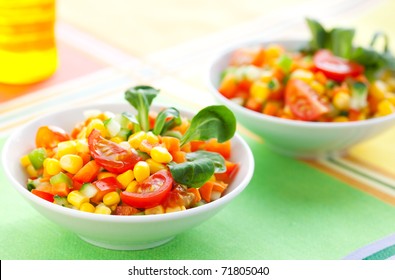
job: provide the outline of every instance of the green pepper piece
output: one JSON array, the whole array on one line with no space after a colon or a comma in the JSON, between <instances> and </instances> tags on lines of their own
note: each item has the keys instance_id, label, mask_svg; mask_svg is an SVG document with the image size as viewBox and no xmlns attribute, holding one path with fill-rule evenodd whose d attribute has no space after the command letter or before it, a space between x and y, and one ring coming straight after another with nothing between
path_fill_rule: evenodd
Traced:
<instances>
[{"instance_id":1,"label":"green pepper piece","mask_svg":"<svg viewBox=\"0 0 395 280\"><path fill-rule=\"evenodd\" d=\"M46 150L43 148L39 148L35 149L28 154L28 157L35 170L38 170L43 167L43 163L45 159L47 156Z\"/></svg>"}]
</instances>

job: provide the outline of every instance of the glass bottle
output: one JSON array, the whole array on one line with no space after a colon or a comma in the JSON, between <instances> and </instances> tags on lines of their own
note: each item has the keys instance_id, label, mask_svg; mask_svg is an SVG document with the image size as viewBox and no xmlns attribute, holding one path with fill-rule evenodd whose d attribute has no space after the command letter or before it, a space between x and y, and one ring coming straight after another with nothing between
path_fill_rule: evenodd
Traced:
<instances>
[{"instance_id":1,"label":"glass bottle","mask_svg":"<svg viewBox=\"0 0 395 280\"><path fill-rule=\"evenodd\" d=\"M57 69L58 61L54 29L55 23L55 0L0 0L0 83L13 84L28 84L38 82L46 79L52 75Z\"/></svg>"}]
</instances>

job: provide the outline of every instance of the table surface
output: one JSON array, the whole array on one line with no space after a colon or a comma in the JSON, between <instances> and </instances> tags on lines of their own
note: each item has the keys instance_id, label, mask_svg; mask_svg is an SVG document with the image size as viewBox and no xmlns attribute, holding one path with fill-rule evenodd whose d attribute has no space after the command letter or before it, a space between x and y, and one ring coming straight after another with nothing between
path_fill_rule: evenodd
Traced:
<instances>
[{"instance_id":1,"label":"table surface","mask_svg":"<svg viewBox=\"0 0 395 280\"><path fill-rule=\"evenodd\" d=\"M352 148L344 158L313 162L288 158L274 153L265 146L264 140L239 124L238 131L251 147L255 160L255 174L245 191L223 210L206 222L178 236L170 242L157 248L140 251L112 251L90 245L74 234L50 222L38 214L11 186L0 168L0 259L7 259L284 259L391 259L395 254L395 148L395 127L387 132ZM394 18L395 2L390 0L276 1L228 1L132 0L93 1L57 0L58 17L56 33L59 51L60 65L54 76L42 83L26 86L14 86L0 85L0 150L10 133L31 118L75 104L114 101L122 102L124 89L137 84L149 84L162 90L158 102L194 110L216 103L204 85L208 62L218 50L237 41L258 38L262 39L307 38L308 34L304 20L306 16L318 19L327 26L351 26L357 29L356 40L362 43L367 42L375 31L383 31L395 40Z\"/></svg>"}]
</instances>

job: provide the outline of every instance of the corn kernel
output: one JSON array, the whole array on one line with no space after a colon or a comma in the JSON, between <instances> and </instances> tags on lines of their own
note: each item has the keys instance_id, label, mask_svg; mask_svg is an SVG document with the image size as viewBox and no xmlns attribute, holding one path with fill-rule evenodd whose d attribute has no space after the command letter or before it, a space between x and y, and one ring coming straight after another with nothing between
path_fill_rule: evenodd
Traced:
<instances>
[{"instance_id":1,"label":"corn kernel","mask_svg":"<svg viewBox=\"0 0 395 280\"><path fill-rule=\"evenodd\" d=\"M167 207L165 212L168 213L182 211L186 210L185 206L176 206L174 207Z\"/></svg>"},{"instance_id":2,"label":"corn kernel","mask_svg":"<svg viewBox=\"0 0 395 280\"><path fill-rule=\"evenodd\" d=\"M95 205L94 207L91 203L87 202L83 202L85 203L82 203L79 209L81 211L93 213L95 210Z\"/></svg>"},{"instance_id":3,"label":"corn kernel","mask_svg":"<svg viewBox=\"0 0 395 280\"><path fill-rule=\"evenodd\" d=\"M375 80L371 85L371 94L376 100L380 101L384 99L385 98L385 94L387 91L387 84L381 80Z\"/></svg>"},{"instance_id":4,"label":"corn kernel","mask_svg":"<svg viewBox=\"0 0 395 280\"><path fill-rule=\"evenodd\" d=\"M172 156L165 147L159 146L155 146L157 147L152 148L150 155L153 160L160 163L169 163L171 160L172 162Z\"/></svg>"},{"instance_id":5,"label":"corn kernel","mask_svg":"<svg viewBox=\"0 0 395 280\"><path fill-rule=\"evenodd\" d=\"M70 192L67 197L67 201L74 206L79 209L82 204L88 202L89 202L89 198L85 196L80 192L78 190L74 190Z\"/></svg>"},{"instance_id":6,"label":"corn kernel","mask_svg":"<svg viewBox=\"0 0 395 280\"><path fill-rule=\"evenodd\" d=\"M87 141L87 139L79 139L75 141L76 145L76 149L77 153L90 153L89 147Z\"/></svg>"},{"instance_id":7,"label":"corn kernel","mask_svg":"<svg viewBox=\"0 0 395 280\"><path fill-rule=\"evenodd\" d=\"M313 80L310 84L311 88L320 95L324 94L325 90L325 89L324 85L323 85L317 81L315 80Z\"/></svg>"},{"instance_id":8,"label":"corn kernel","mask_svg":"<svg viewBox=\"0 0 395 280\"><path fill-rule=\"evenodd\" d=\"M270 70L265 69L261 71L260 81L264 82L265 83L269 83L271 79L272 81L273 76L273 72Z\"/></svg>"},{"instance_id":9,"label":"corn kernel","mask_svg":"<svg viewBox=\"0 0 395 280\"><path fill-rule=\"evenodd\" d=\"M298 69L291 73L291 78L294 78L299 79L309 84L314 80L314 74L310 71L302 69Z\"/></svg>"},{"instance_id":10,"label":"corn kernel","mask_svg":"<svg viewBox=\"0 0 395 280\"><path fill-rule=\"evenodd\" d=\"M108 206L115 205L119 203L120 202L120 198L119 194L115 191L111 192L110 192L104 195L103 199L103 203Z\"/></svg>"},{"instance_id":11,"label":"corn kernel","mask_svg":"<svg viewBox=\"0 0 395 280\"><path fill-rule=\"evenodd\" d=\"M130 150L131 148L130 144L128 143L130 142L124 141L120 142L119 145L123 148L127 150Z\"/></svg>"},{"instance_id":12,"label":"corn kernel","mask_svg":"<svg viewBox=\"0 0 395 280\"><path fill-rule=\"evenodd\" d=\"M122 142L123 140L121 137L117 136L113 137L109 140L113 142L114 142L118 144Z\"/></svg>"},{"instance_id":13,"label":"corn kernel","mask_svg":"<svg viewBox=\"0 0 395 280\"><path fill-rule=\"evenodd\" d=\"M161 170L166 168L167 167L163 164L155 161L156 160L151 159L147 159L146 161L148 164L150 168L150 174L153 174Z\"/></svg>"},{"instance_id":14,"label":"corn kernel","mask_svg":"<svg viewBox=\"0 0 395 280\"><path fill-rule=\"evenodd\" d=\"M56 156L59 160L62 156L69 154L77 154L76 142L72 140L69 141L59 142L57 146L57 151Z\"/></svg>"},{"instance_id":15,"label":"corn kernel","mask_svg":"<svg viewBox=\"0 0 395 280\"><path fill-rule=\"evenodd\" d=\"M395 106L388 100L383 100L379 102L377 110L377 115L379 116L383 116L391 114L395 112Z\"/></svg>"},{"instance_id":16,"label":"corn kernel","mask_svg":"<svg viewBox=\"0 0 395 280\"><path fill-rule=\"evenodd\" d=\"M45 171L48 175L52 175L52 176L57 174L61 172L62 170L59 160L58 160L54 158L46 158L43 163L43 164Z\"/></svg>"},{"instance_id":17,"label":"corn kernel","mask_svg":"<svg viewBox=\"0 0 395 280\"><path fill-rule=\"evenodd\" d=\"M165 211L162 205L157 205L159 206L156 206L152 208L145 209L145 214L148 215L157 214L161 214L165 213Z\"/></svg>"},{"instance_id":18,"label":"corn kernel","mask_svg":"<svg viewBox=\"0 0 395 280\"><path fill-rule=\"evenodd\" d=\"M265 58L269 59L273 59L277 58L282 54L284 50L280 45L276 44L269 44L265 49Z\"/></svg>"},{"instance_id":19,"label":"corn kernel","mask_svg":"<svg viewBox=\"0 0 395 280\"><path fill-rule=\"evenodd\" d=\"M123 173L118 175L116 178L119 183L125 188L129 185L129 183L133 181L134 179L134 175L132 170L127 170L127 171Z\"/></svg>"},{"instance_id":20,"label":"corn kernel","mask_svg":"<svg viewBox=\"0 0 395 280\"><path fill-rule=\"evenodd\" d=\"M334 122L347 122L349 121L348 117L344 116L338 116L334 118L333 121Z\"/></svg>"},{"instance_id":21,"label":"corn kernel","mask_svg":"<svg viewBox=\"0 0 395 280\"><path fill-rule=\"evenodd\" d=\"M91 120L87 126L86 135L88 137L94 128L100 131L101 135L101 136L106 137L107 133L107 131L104 125L103 121L97 118L95 118Z\"/></svg>"},{"instance_id":22,"label":"corn kernel","mask_svg":"<svg viewBox=\"0 0 395 280\"><path fill-rule=\"evenodd\" d=\"M83 161L81 157L77 155L67 154L69 155L65 155L60 158L60 167L64 170L72 174L76 174L82 167L83 165Z\"/></svg>"},{"instance_id":23,"label":"corn kernel","mask_svg":"<svg viewBox=\"0 0 395 280\"><path fill-rule=\"evenodd\" d=\"M387 78L385 81L387 84L387 89L390 91L395 91L395 77L389 77L391 78Z\"/></svg>"},{"instance_id":24,"label":"corn kernel","mask_svg":"<svg viewBox=\"0 0 395 280\"><path fill-rule=\"evenodd\" d=\"M140 161L136 163L136 164L133 171L135 178L137 182L141 182L148 178L150 175L150 169L148 163L144 161Z\"/></svg>"},{"instance_id":25,"label":"corn kernel","mask_svg":"<svg viewBox=\"0 0 395 280\"><path fill-rule=\"evenodd\" d=\"M253 83L250 89L250 95L256 99L261 103L265 101L269 95L270 91L268 87L268 84L264 82L258 80Z\"/></svg>"},{"instance_id":26,"label":"corn kernel","mask_svg":"<svg viewBox=\"0 0 395 280\"><path fill-rule=\"evenodd\" d=\"M112 211L110 208L103 203L101 203L97 205L95 209L94 213L99 214L111 215Z\"/></svg>"},{"instance_id":27,"label":"corn kernel","mask_svg":"<svg viewBox=\"0 0 395 280\"><path fill-rule=\"evenodd\" d=\"M350 95L342 91L338 91L340 92L336 93L332 100L333 104L337 109L342 110L348 110L350 106L350 103L351 99Z\"/></svg>"},{"instance_id":28,"label":"corn kernel","mask_svg":"<svg viewBox=\"0 0 395 280\"><path fill-rule=\"evenodd\" d=\"M29 164L26 168L26 170L30 178L34 178L38 177L38 173L36 169L34 168L32 164Z\"/></svg>"},{"instance_id":29,"label":"corn kernel","mask_svg":"<svg viewBox=\"0 0 395 280\"><path fill-rule=\"evenodd\" d=\"M140 131L140 132L135 133L130 136L128 140L129 143L132 148L137 149L139 148L141 142L147 137L145 132L144 131Z\"/></svg>"},{"instance_id":30,"label":"corn kernel","mask_svg":"<svg viewBox=\"0 0 395 280\"><path fill-rule=\"evenodd\" d=\"M137 192L138 184L139 183L135 180L134 180L130 182L127 186L125 190L125 191L130 192Z\"/></svg>"},{"instance_id":31,"label":"corn kernel","mask_svg":"<svg viewBox=\"0 0 395 280\"><path fill-rule=\"evenodd\" d=\"M147 132L146 137L146 138L148 141L148 143L153 144L158 144L159 142L159 137L152 132L151 131Z\"/></svg>"},{"instance_id":32,"label":"corn kernel","mask_svg":"<svg viewBox=\"0 0 395 280\"><path fill-rule=\"evenodd\" d=\"M24 155L24 156L20 158L20 162L23 167L26 167L32 163L30 161L28 155Z\"/></svg>"},{"instance_id":33,"label":"corn kernel","mask_svg":"<svg viewBox=\"0 0 395 280\"><path fill-rule=\"evenodd\" d=\"M100 172L97 177L98 177L99 180L104 178L111 177L116 177L117 175L113 173L109 172L103 172L105 171L101 172Z\"/></svg>"}]
</instances>

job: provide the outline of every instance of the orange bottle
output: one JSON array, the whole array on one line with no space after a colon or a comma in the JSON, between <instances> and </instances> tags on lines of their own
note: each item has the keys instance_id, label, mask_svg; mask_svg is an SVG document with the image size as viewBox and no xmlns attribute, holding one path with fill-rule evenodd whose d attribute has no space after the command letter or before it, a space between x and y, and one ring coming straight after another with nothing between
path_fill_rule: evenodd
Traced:
<instances>
[{"instance_id":1,"label":"orange bottle","mask_svg":"<svg viewBox=\"0 0 395 280\"><path fill-rule=\"evenodd\" d=\"M54 28L55 24L55 0L0 0L0 83L15 84L26 84L38 82L44 80L52 75L57 70L58 62Z\"/></svg>"}]
</instances>

